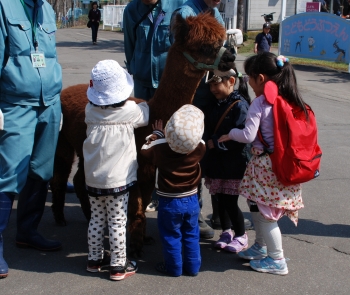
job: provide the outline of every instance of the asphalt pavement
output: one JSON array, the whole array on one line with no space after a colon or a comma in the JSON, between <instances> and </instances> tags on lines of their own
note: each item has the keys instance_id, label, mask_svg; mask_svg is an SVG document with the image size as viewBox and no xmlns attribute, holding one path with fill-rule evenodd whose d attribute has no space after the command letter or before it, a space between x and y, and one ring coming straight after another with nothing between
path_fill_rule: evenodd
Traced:
<instances>
[{"instance_id":1,"label":"asphalt pavement","mask_svg":"<svg viewBox=\"0 0 350 295\"><path fill-rule=\"evenodd\" d=\"M94 274L86 272L87 246L87 223L80 208L79 202L75 194L67 194L65 212L68 225L64 227L55 225L51 209L51 194L49 194L44 215L38 230L47 237L60 240L63 244L63 251L48 253L30 249L20 249L15 247L16 221L16 201L15 201L9 225L4 234L4 255L10 267L9 277L0 281L0 295L19 294L155 294L200 294L204 295L227 294L255 295L260 294L350 294L350 215L349 211L350 169L350 74L317 67L295 66L299 89L303 97L314 109L319 126L319 139L323 152L321 171L320 177L303 185L303 196L305 207L299 212L300 220L297 228L285 216L279 222L283 237L283 247L288 260L289 275L281 276L258 273L249 268L249 264L235 255L213 250L211 244L219 237L220 231L216 229L214 238L210 240L201 240L202 268L197 277L182 276L177 278L167 277L156 272L154 265L162 259L156 220L157 212L147 213L147 233L155 239L155 245L145 245L143 258L137 259L140 268L137 274L120 282L110 281L107 271ZM98 45L93 45L91 41L91 31L86 28L57 30L57 47L59 60L63 69L63 88L80 83L89 84L91 68L101 59L114 59L124 65L123 33L99 30ZM203 214L208 222L211 213L210 196L205 189ZM246 218L251 218L245 201L240 199L240 205ZM246 56L239 54L236 60L238 69L242 71L242 64ZM254 229L248 232L250 246L254 242Z\"/></svg>"}]
</instances>

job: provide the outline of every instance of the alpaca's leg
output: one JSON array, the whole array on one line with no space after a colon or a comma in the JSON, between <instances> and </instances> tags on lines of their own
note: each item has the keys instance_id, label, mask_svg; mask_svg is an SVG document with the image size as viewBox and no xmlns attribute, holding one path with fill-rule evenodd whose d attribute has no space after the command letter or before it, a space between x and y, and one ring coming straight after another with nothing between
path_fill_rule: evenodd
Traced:
<instances>
[{"instance_id":1,"label":"alpaca's leg","mask_svg":"<svg viewBox=\"0 0 350 295\"><path fill-rule=\"evenodd\" d=\"M147 206L151 201L152 197L152 193L154 189L155 185L154 181L150 180L145 182L140 182L139 184L142 197L142 204L143 212L145 212ZM153 244L155 240L150 236L147 236L146 233L147 222L147 218L146 217L143 226L143 240L144 244L148 245Z\"/></svg>"},{"instance_id":2,"label":"alpaca's leg","mask_svg":"<svg viewBox=\"0 0 350 295\"><path fill-rule=\"evenodd\" d=\"M155 240L151 237L146 237L146 222L145 209L147 205L150 201L152 192L154 188L154 181L138 181L138 186L132 189L130 192L128 208L128 220L129 224L128 228L130 232L130 238L129 255L138 256L142 256L142 249L144 244L152 244Z\"/></svg>"},{"instance_id":3,"label":"alpaca's leg","mask_svg":"<svg viewBox=\"0 0 350 295\"><path fill-rule=\"evenodd\" d=\"M77 196L80 201L82 210L87 220L89 221L91 216L91 210L87 191L85 185L84 163L84 159L80 156L79 158L78 167L78 169L73 179L75 190Z\"/></svg>"},{"instance_id":4,"label":"alpaca's leg","mask_svg":"<svg viewBox=\"0 0 350 295\"><path fill-rule=\"evenodd\" d=\"M130 190L128 208L128 229L130 233L130 243L128 251L129 255L136 257L140 257L142 253L143 241L144 230L146 219L143 208L142 203L142 199L140 189L138 185Z\"/></svg>"},{"instance_id":5,"label":"alpaca's leg","mask_svg":"<svg viewBox=\"0 0 350 295\"><path fill-rule=\"evenodd\" d=\"M71 171L72 166L74 159L74 149L67 141L64 135L60 134L57 145L55 157L53 178L50 182L50 185L52 193L52 205L51 207L53 212L54 218L57 224L62 226L66 225L66 221L64 216L64 212L65 196L68 178Z\"/></svg>"}]
</instances>

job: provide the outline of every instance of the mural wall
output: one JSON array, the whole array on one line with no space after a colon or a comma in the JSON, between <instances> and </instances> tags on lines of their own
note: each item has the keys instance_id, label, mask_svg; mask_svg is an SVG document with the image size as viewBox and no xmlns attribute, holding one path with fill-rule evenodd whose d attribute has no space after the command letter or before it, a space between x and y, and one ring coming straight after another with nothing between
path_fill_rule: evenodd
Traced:
<instances>
[{"instance_id":1,"label":"mural wall","mask_svg":"<svg viewBox=\"0 0 350 295\"><path fill-rule=\"evenodd\" d=\"M338 16L332 14L319 12L307 12L288 17L282 23L282 27L281 36L279 44L281 54L289 56L325 60L349 63L350 61L350 21L344 19Z\"/></svg>"}]
</instances>

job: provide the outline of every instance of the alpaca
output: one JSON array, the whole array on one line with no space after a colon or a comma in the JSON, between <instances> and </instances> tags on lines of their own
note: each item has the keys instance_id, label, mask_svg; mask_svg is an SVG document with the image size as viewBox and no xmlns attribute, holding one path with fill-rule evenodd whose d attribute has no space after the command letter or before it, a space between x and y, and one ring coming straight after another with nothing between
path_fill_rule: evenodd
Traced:
<instances>
[{"instance_id":1,"label":"alpaca","mask_svg":"<svg viewBox=\"0 0 350 295\"><path fill-rule=\"evenodd\" d=\"M183 19L180 15L176 16L172 27L175 39L174 43L169 50L166 65L158 88L154 96L148 103L150 110L149 125L135 130L135 134L137 150L140 150L145 141L145 137L152 133L152 123L157 119L161 119L166 123L173 113L183 105L192 103L195 91L205 73L205 69L218 68L224 72L233 66L234 57L227 49L223 54L222 45L226 37L225 29L218 23L211 12L206 12L194 17ZM84 112L87 101L86 92L88 85L80 84L68 88L62 91L61 99L63 116L63 126L59 138L55 159L54 176L51 182L51 186L53 202L52 208L56 222L62 225L66 224L63 212L65 189L75 152L79 159L78 170L73 180L77 196L80 200L83 212L88 220L90 216L90 206L85 188L82 146L86 136L86 126L84 122ZM143 244L150 241L145 236L146 223L145 208L150 201L155 181L155 167L148 164L139 155L138 160L138 185L130 191L128 210L128 217L130 236L129 254L141 255ZM216 59L220 51L220 63ZM130 98L138 102L142 100L135 98Z\"/></svg>"}]
</instances>

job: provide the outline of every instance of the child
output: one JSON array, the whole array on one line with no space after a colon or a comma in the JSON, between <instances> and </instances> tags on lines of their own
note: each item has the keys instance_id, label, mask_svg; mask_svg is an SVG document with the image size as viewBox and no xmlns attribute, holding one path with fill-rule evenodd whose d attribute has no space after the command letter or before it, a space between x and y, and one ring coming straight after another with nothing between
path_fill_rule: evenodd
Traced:
<instances>
[{"instance_id":1,"label":"child","mask_svg":"<svg viewBox=\"0 0 350 295\"><path fill-rule=\"evenodd\" d=\"M214 245L215 248L222 249L230 252L237 253L247 248L248 244L248 238L245 230L244 217L238 205L238 188L249 160L249 147L245 144L234 141L218 144L218 139L221 135L226 134L233 128L243 129L250 102L250 98L248 93L247 84L243 79L242 75L235 67L229 71L223 72L215 69L213 73L208 71L206 83L209 83L211 92L215 95L217 102L210 107L210 111L206 112L205 117L205 125L211 138L207 143L209 149L205 174L205 184L211 194L217 198L219 215L222 231L220 238ZM233 90L237 79L239 79L239 90ZM231 224L234 231L234 237L231 229ZM229 219L225 217L228 215Z\"/></svg>"},{"instance_id":2,"label":"child","mask_svg":"<svg viewBox=\"0 0 350 295\"><path fill-rule=\"evenodd\" d=\"M137 169L136 150L134 134L134 128L148 125L149 115L148 105L144 102L136 105L133 101L127 100L133 89L133 79L115 60L104 60L97 63L93 69L91 75L90 86L87 91L88 103L85 110L87 129L87 137L83 144L84 164L86 183L91 209L91 217L88 230L88 242L89 250L87 266L87 272L98 272L108 261L104 254L104 249L103 245L105 225L108 221L110 250L110 280L121 280L137 272L136 262L127 260L125 243L128 200L130 187L134 185L137 179Z\"/></svg>"},{"instance_id":3,"label":"child","mask_svg":"<svg viewBox=\"0 0 350 295\"><path fill-rule=\"evenodd\" d=\"M272 54L273 53L265 52L248 58L244 64L245 71L249 77L249 83L256 95L249 109L244 129L232 129L227 135L223 135L219 140L220 143L232 140L247 143L252 142L252 152L253 156L248 165L239 189L240 194L248 200L256 232L255 244L247 250L239 253L240 257L250 260L250 266L256 271L282 275L286 275L288 270L282 247L282 236L277 221L285 214L297 225L298 217L298 210L304 207L302 201L300 185L285 186L279 182L272 170L269 154L264 151L264 146L257 135L259 128L265 141L270 147L274 147L272 105L266 101L264 93L277 95L277 93L290 103L301 108L307 114L305 104L298 91L294 70L285 57ZM269 87L264 86L268 80L274 83L268 83Z\"/></svg>"},{"instance_id":4,"label":"child","mask_svg":"<svg viewBox=\"0 0 350 295\"><path fill-rule=\"evenodd\" d=\"M141 154L157 167L156 182L156 192L159 197L158 216L158 226L163 247L164 263L160 262L156 266L157 271L176 277L182 275L183 271L189 275L194 276L198 274L201 263L201 258L199 244L199 232L198 217L200 211L197 194L197 188L201 178L201 169L199 163L205 153L205 143L201 140L204 129L204 113L193 105L184 105L174 113L166 125L163 132L163 121L155 121L153 134L148 137L148 142L142 147Z\"/></svg>"},{"instance_id":5,"label":"child","mask_svg":"<svg viewBox=\"0 0 350 295\"><path fill-rule=\"evenodd\" d=\"M254 53L269 52L270 52L272 41L272 36L269 34L270 30L270 24L268 23L264 23L263 26L263 32L259 33L256 37L255 40Z\"/></svg>"}]
</instances>

